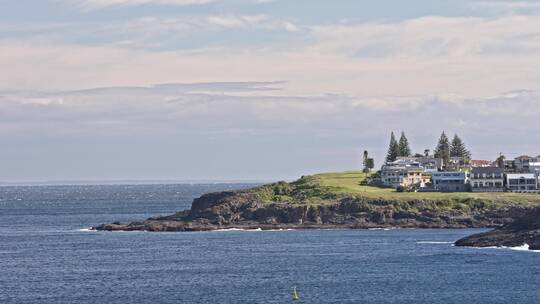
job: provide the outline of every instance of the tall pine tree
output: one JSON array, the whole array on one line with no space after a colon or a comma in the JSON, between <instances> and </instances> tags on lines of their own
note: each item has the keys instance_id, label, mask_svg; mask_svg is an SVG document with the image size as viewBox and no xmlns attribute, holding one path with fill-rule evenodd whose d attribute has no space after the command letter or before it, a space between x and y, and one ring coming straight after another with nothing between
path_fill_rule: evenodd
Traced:
<instances>
[{"instance_id":1,"label":"tall pine tree","mask_svg":"<svg viewBox=\"0 0 540 304\"><path fill-rule=\"evenodd\" d=\"M412 153L407 139L404 132L402 131L398 145L399 151L399 156L409 157Z\"/></svg>"},{"instance_id":2,"label":"tall pine tree","mask_svg":"<svg viewBox=\"0 0 540 304\"><path fill-rule=\"evenodd\" d=\"M455 134L451 143L450 150L450 156L453 157L460 157L464 159L465 160L470 160L471 153L470 155L470 153L463 142L459 137L457 134Z\"/></svg>"},{"instance_id":3,"label":"tall pine tree","mask_svg":"<svg viewBox=\"0 0 540 304\"><path fill-rule=\"evenodd\" d=\"M395 136L393 132L391 132L391 137L386 159L386 162L392 162L396 160L400 153L399 149L399 145L395 138Z\"/></svg>"},{"instance_id":4,"label":"tall pine tree","mask_svg":"<svg viewBox=\"0 0 540 304\"><path fill-rule=\"evenodd\" d=\"M444 131L443 131L441 135L438 143L436 148L435 149L434 154L436 158L440 158L442 159L444 164L447 165L450 157L450 145L449 140Z\"/></svg>"}]
</instances>

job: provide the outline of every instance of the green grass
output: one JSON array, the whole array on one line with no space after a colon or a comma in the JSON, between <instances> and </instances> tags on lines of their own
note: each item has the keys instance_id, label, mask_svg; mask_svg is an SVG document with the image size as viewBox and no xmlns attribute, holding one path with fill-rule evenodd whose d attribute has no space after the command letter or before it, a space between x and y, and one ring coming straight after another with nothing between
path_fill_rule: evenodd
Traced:
<instances>
[{"instance_id":1,"label":"green grass","mask_svg":"<svg viewBox=\"0 0 540 304\"><path fill-rule=\"evenodd\" d=\"M398 192L394 189L359 185L366 178L366 174L359 171L347 171L349 172L331 173L324 173L311 176L315 183L323 187L328 187L338 193L346 193L368 198L378 198L398 200L426 199L433 200L479 200L508 202L523 203L540 204L540 195L538 194L495 192L478 193L466 192L442 193L436 192Z\"/></svg>"},{"instance_id":2,"label":"green grass","mask_svg":"<svg viewBox=\"0 0 540 304\"><path fill-rule=\"evenodd\" d=\"M281 182L260 187L254 190L264 202L281 202L314 205L332 203L341 198L347 197L371 199L378 199L397 202L404 206L402 203L421 200L434 202L436 208L469 209L484 208L488 205L495 208L512 205L540 205L540 194L504 193L479 193L463 192L449 193L427 192L399 192L390 188L383 188L360 185L366 179L367 175L359 171L346 171L348 172L327 173L305 176L294 182L290 183Z\"/></svg>"}]
</instances>

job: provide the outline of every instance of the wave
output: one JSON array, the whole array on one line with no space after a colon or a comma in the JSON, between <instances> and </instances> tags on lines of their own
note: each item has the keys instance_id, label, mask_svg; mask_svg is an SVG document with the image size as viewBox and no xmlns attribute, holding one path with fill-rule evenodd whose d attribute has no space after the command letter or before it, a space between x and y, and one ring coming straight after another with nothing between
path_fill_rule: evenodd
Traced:
<instances>
[{"instance_id":1,"label":"wave","mask_svg":"<svg viewBox=\"0 0 540 304\"><path fill-rule=\"evenodd\" d=\"M505 246L499 246L481 247L476 248L478 249L507 249L516 251L520 251L531 252L540 253L540 250L529 250L529 244L526 243L520 246L511 247Z\"/></svg>"},{"instance_id":2,"label":"wave","mask_svg":"<svg viewBox=\"0 0 540 304\"><path fill-rule=\"evenodd\" d=\"M381 227L379 228L368 228L368 230L373 231L381 231L379 230L385 231L394 230L399 228L391 227Z\"/></svg>"},{"instance_id":3,"label":"wave","mask_svg":"<svg viewBox=\"0 0 540 304\"><path fill-rule=\"evenodd\" d=\"M91 229L93 228L81 228L83 229L78 229L75 231L84 232L94 232L96 231Z\"/></svg>"},{"instance_id":4,"label":"wave","mask_svg":"<svg viewBox=\"0 0 540 304\"><path fill-rule=\"evenodd\" d=\"M234 228L228 228L226 229L221 229L213 230L213 232L226 232L243 231L249 232L258 231L262 231L262 229L260 228L252 229Z\"/></svg>"}]
</instances>

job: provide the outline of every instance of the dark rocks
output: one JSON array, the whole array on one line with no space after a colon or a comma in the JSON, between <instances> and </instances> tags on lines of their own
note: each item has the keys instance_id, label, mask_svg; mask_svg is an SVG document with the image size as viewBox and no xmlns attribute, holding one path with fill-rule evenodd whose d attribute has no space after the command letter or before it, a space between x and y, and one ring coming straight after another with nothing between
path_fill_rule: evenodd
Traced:
<instances>
[{"instance_id":1,"label":"dark rocks","mask_svg":"<svg viewBox=\"0 0 540 304\"><path fill-rule=\"evenodd\" d=\"M538 207L527 211L515 220L506 224L500 228L488 232L477 234L459 240L454 244L457 246L484 247L517 247L526 244L528 245L530 250L540 250L540 207Z\"/></svg>"},{"instance_id":2,"label":"dark rocks","mask_svg":"<svg viewBox=\"0 0 540 304\"><path fill-rule=\"evenodd\" d=\"M509 224L516 218L525 215L529 210L523 207L495 209L486 208L482 210L480 202L475 202L475 207L468 210L452 209L447 207L446 202L423 200L400 201L351 197L343 197L324 200L317 204L309 203L263 202L257 194L256 189L237 191L228 191L206 194L194 200L191 209L166 216L150 218L142 222L105 224L92 228L96 230L113 231L203 231L233 228L292 229L335 228L362 228L385 227L420 228L473 228L498 227ZM536 246L535 242L528 244Z\"/></svg>"}]
</instances>

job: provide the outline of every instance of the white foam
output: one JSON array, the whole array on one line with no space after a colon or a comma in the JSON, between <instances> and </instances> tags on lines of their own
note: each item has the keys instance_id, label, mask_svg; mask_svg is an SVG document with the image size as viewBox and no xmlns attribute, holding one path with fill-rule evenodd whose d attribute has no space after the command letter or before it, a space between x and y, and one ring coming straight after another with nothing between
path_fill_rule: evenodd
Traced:
<instances>
[{"instance_id":1,"label":"white foam","mask_svg":"<svg viewBox=\"0 0 540 304\"><path fill-rule=\"evenodd\" d=\"M535 252L539 252L540 254L540 250L529 250L529 245L526 243L521 246L513 247L506 247L509 249L519 251Z\"/></svg>"},{"instance_id":2,"label":"white foam","mask_svg":"<svg viewBox=\"0 0 540 304\"><path fill-rule=\"evenodd\" d=\"M398 228L392 227L383 228L385 227L379 227L381 228L368 228L368 230L373 231L380 231L380 230L384 231L388 231L393 230Z\"/></svg>"},{"instance_id":3,"label":"white foam","mask_svg":"<svg viewBox=\"0 0 540 304\"><path fill-rule=\"evenodd\" d=\"M523 244L524 245L514 247L502 246L498 246L480 247L475 247L473 248L482 249L507 249L511 250L520 251L531 252L540 253L540 250L529 250L529 246L527 243Z\"/></svg>"},{"instance_id":4,"label":"white foam","mask_svg":"<svg viewBox=\"0 0 540 304\"><path fill-rule=\"evenodd\" d=\"M91 229L93 228L81 228L83 229L78 229L75 231L86 232L94 232L96 231Z\"/></svg>"},{"instance_id":5,"label":"white foam","mask_svg":"<svg viewBox=\"0 0 540 304\"><path fill-rule=\"evenodd\" d=\"M251 229L233 228L229 228L227 229L222 229L212 230L215 232L225 232L242 231L250 232L255 231L262 231L262 229L261 228Z\"/></svg>"}]
</instances>

